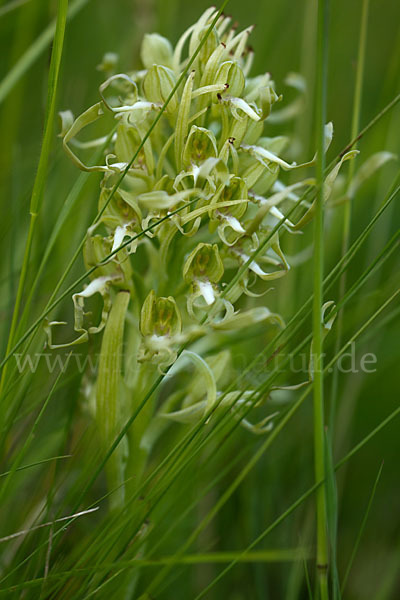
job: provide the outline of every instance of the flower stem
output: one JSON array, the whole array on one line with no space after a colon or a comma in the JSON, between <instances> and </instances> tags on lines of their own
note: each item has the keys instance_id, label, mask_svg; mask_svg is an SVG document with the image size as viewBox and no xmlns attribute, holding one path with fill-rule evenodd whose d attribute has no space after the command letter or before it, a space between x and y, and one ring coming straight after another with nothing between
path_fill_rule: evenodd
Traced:
<instances>
[{"instance_id":1,"label":"flower stem","mask_svg":"<svg viewBox=\"0 0 400 600\"><path fill-rule=\"evenodd\" d=\"M328 14L329 0L318 0L318 9L317 54L316 77L316 119L317 153L316 175L318 184L314 228L314 275L313 288L314 292L313 305L313 349L315 356L314 391L314 451L315 477L316 481L325 481L324 401L323 378L323 336L322 332L323 276L323 268L324 254L323 250L324 220L323 191L325 162L324 143L324 127L326 120L327 66L328 44L327 40L328 26ZM316 498L317 522L317 580L321 600L328 600L328 552L326 496L325 485L318 487Z\"/></svg>"}]
</instances>

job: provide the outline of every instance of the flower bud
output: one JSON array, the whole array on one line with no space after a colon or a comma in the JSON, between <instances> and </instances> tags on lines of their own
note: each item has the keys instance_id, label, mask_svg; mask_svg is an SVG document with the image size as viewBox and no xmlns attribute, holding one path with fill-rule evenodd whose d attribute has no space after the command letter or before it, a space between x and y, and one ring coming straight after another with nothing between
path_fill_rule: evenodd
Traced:
<instances>
[{"instance_id":1,"label":"flower bud","mask_svg":"<svg viewBox=\"0 0 400 600\"><path fill-rule=\"evenodd\" d=\"M108 52L103 55L102 62L97 66L97 70L104 72L108 76L109 76L115 73L119 58L118 54L112 52Z\"/></svg>"},{"instance_id":2,"label":"flower bud","mask_svg":"<svg viewBox=\"0 0 400 600\"><path fill-rule=\"evenodd\" d=\"M142 306L140 321L140 327L142 335L147 336L153 336L162 337L167 336L171 337L180 334L182 329L180 313L175 300L172 296L166 297L161 297L157 298L153 289L147 297Z\"/></svg>"},{"instance_id":3,"label":"flower bud","mask_svg":"<svg viewBox=\"0 0 400 600\"><path fill-rule=\"evenodd\" d=\"M251 144L255 144L262 134L264 129L264 123L262 120L256 121L248 119L247 126L246 130L242 139L240 139L240 143ZM233 129L232 135L238 138Z\"/></svg>"},{"instance_id":4,"label":"flower bud","mask_svg":"<svg viewBox=\"0 0 400 600\"><path fill-rule=\"evenodd\" d=\"M242 93L245 86L245 80L243 72L239 65L235 62L231 61L226 61L221 64L217 72L215 83L220 83L222 84L227 83L229 86L227 93L232 96L239 97Z\"/></svg>"},{"instance_id":5,"label":"flower bud","mask_svg":"<svg viewBox=\"0 0 400 600\"><path fill-rule=\"evenodd\" d=\"M143 81L143 89L147 100L154 103L163 105L168 98L176 82L175 80L175 76L172 70L166 67L158 65L153 65L148 71ZM166 108L166 112L169 114L173 114L178 108L178 100L176 94L173 95Z\"/></svg>"},{"instance_id":6,"label":"flower bud","mask_svg":"<svg viewBox=\"0 0 400 600\"><path fill-rule=\"evenodd\" d=\"M202 65L206 65L207 62L211 55L218 46L220 44L218 34L215 28L213 28L202 47L198 55L198 59ZM203 38L208 32L209 26L203 28L199 34L198 39L199 44Z\"/></svg>"},{"instance_id":7,"label":"flower bud","mask_svg":"<svg viewBox=\"0 0 400 600\"><path fill-rule=\"evenodd\" d=\"M156 33L145 35L141 47L140 54L142 62L145 68L150 68L155 64L162 65L168 67L172 66L173 49L168 39Z\"/></svg>"}]
</instances>

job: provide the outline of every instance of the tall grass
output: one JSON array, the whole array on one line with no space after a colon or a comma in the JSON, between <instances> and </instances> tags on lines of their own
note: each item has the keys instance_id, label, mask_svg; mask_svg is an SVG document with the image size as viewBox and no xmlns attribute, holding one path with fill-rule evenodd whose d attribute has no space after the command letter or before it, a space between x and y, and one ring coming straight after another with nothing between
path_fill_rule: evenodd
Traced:
<instances>
[{"instance_id":1,"label":"tall grass","mask_svg":"<svg viewBox=\"0 0 400 600\"><path fill-rule=\"evenodd\" d=\"M388 123L398 123L400 96L396 68L398 5L393 0L382 8L367 0L352 3L306 0L296 3L224 3L244 27L255 21L253 73L271 71L285 107L299 96L284 81L288 71L303 71L307 85L297 112L286 122L267 122L267 136L288 135L293 141L284 158L302 163L317 149L317 166L307 169L317 186L287 204L260 246L231 277L221 295L225 299L278 231L293 268L261 301L285 319L285 326L255 324L233 332L219 332L185 346L207 360L226 350L233 356L230 380L226 368L221 370L221 391L211 409L189 425L155 420L153 434L158 436L140 477L128 468L125 480L118 471L127 435L140 429L150 402L161 404L175 392L190 395L207 379L204 367L200 378L189 363L180 373L163 369L150 379L115 430L111 426L111 397L117 405L125 392L109 373L120 366L113 331L118 330L126 348L134 348L138 316L133 310L123 329L121 315L126 309L126 294L120 292L104 333L73 349L50 351L45 333L49 320L72 321L71 298L99 267L85 268L81 255L88 228L98 223L186 75L201 48L194 53L124 172L118 176L102 208L97 209L98 175L75 172L56 137L56 111L71 108L77 114L94 102L103 74L95 70L105 52L118 51L121 72L141 66L137 53L143 33L136 24L154 22L174 41L209 5L174 2L102 2L5 2L0 8L1 45L0 122L4 124L1 183L1 346L0 595L9 598L175 598L284 598L290 600L306 598L396 598L400 590L396 574L399 557L397 495L399 352L399 171L397 158L369 159L379 152L399 154L400 146ZM90 366L101 351L98 384L105 413L103 439L93 416L93 387L96 376ZM331 202L323 203L327 176L345 154L356 146L360 154L342 165ZM314 217L299 236L285 233L285 217L296 223L314 202ZM240 425L259 422L273 412L273 427L256 435ZM325 159L325 122L334 121L333 145ZM98 165L114 131L89 160ZM144 274L134 273L135 288L144 296ZM195 199L173 212L196 209ZM98 316L102 308L94 301L88 309ZM102 264L120 251L119 247L107 255ZM310 351L313 355L312 378L309 372ZM294 183L289 173L283 183ZM147 234L158 225L150 222Z\"/></svg>"},{"instance_id":2,"label":"tall grass","mask_svg":"<svg viewBox=\"0 0 400 600\"><path fill-rule=\"evenodd\" d=\"M326 120L328 45L328 24L329 2L324 0L318 2L318 13L316 99L316 136L318 156L316 166L317 190L316 208L314 219L314 257L313 268L314 272L313 287L313 342L312 351L315 355L314 386L314 446L315 476L317 481L326 481L326 457L324 428L325 424L323 365L323 286L324 264L324 195L325 147L324 132ZM316 491L317 545L316 566L318 574L319 593L322 600L326 600L328 596L328 554L327 499L326 501L327 489L324 484Z\"/></svg>"}]
</instances>

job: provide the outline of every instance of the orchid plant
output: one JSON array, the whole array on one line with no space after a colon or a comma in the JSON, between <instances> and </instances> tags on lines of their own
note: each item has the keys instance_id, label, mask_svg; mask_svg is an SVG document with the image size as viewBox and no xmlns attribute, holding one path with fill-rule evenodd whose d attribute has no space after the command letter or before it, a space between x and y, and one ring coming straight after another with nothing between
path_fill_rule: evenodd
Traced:
<instances>
[{"instance_id":1,"label":"orchid plant","mask_svg":"<svg viewBox=\"0 0 400 600\"><path fill-rule=\"evenodd\" d=\"M271 112L281 99L269 74L250 76L254 51L247 44L252 27L238 32L228 16L221 15L210 29L217 12L211 7L182 36L174 48L166 38L156 34L145 35L141 48L142 70L117 74L115 55L105 55L102 66L108 77L99 89L100 101L75 119L69 111L61 113L63 146L74 163L83 171L103 173L99 197L100 219L88 231L82 255L92 281L73 297L77 338L67 344L53 343L55 321L47 325L48 343L52 348L86 342L90 337L103 333L97 380L86 388L103 445L109 448L127 418L138 406L162 373L175 377L175 391L156 398L153 392L108 463L109 489L117 489L115 503L123 503L128 477L139 482L154 443L170 421L194 424L221 404L227 407L250 402L248 392L233 389L221 397L221 392L236 378L229 351L210 352L220 332L229 333L257 324L284 327L282 318L268 309L263 297L271 282L284 276L290 268L281 246L279 231L295 233L313 216L313 203L301 202L295 191L312 189L316 181L307 178L286 186L280 178L282 172L313 165L316 158L299 165L280 158L291 141L283 136L268 137L265 124L281 111ZM100 119L111 126L107 136L83 143L76 138L82 129ZM86 147L105 146L105 163L89 167L80 156ZM99 321L93 323L85 307L90 296L101 294L104 303ZM295 202L306 207L306 212L297 224L284 217L283 208ZM268 413L259 424L241 418L241 424L257 434L272 427L272 416ZM328 199L342 162L355 155L349 151L326 179L325 194ZM194 370L191 386L179 385L179 374L188 369ZM326 126L326 150L332 138L332 124ZM162 117L147 135L159 111ZM186 73L180 86L175 87L182 73ZM279 221L281 229L271 234ZM199 45L200 50L187 68Z\"/></svg>"}]
</instances>

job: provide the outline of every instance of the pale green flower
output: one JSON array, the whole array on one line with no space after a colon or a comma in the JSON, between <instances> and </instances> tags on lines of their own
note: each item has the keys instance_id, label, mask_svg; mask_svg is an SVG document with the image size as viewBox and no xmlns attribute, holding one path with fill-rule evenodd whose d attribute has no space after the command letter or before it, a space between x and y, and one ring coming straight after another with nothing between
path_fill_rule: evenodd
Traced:
<instances>
[{"instance_id":1,"label":"pale green flower","mask_svg":"<svg viewBox=\"0 0 400 600\"><path fill-rule=\"evenodd\" d=\"M139 363L149 360L155 364L165 367L172 363L176 358L177 343L181 340L180 336L182 328L181 318L179 310L175 300L172 296L157 298L153 289L147 297L141 309L140 326L140 330L143 337L138 356Z\"/></svg>"}]
</instances>

